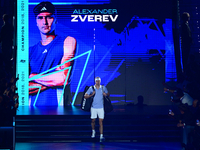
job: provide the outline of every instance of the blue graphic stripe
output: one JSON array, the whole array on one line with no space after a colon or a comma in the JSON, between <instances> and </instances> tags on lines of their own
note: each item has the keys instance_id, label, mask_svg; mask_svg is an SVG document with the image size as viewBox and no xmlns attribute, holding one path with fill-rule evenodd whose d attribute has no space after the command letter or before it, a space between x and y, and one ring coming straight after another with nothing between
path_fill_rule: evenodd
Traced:
<instances>
[{"instance_id":1,"label":"blue graphic stripe","mask_svg":"<svg viewBox=\"0 0 200 150\"><path fill-rule=\"evenodd\" d=\"M89 5L102 4L108 4L111 2L52 2L53 5L78 5L76 4L84 5L82 4ZM29 5L36 5L40 3L41 2L30 2Z\"/></svg>"},{"instance_id":2,"label":"blue graphic stripe","mask_svg":"<svg viewBox=\"0 0 200 150\"><path fill-rule=\"evenodd\" d=\"M65 80L64 87L63 88L61 97L58 104L59 106L61 102L64 94L64 90L66 85L67 80L68 82L69 75L71 71L71 67L72 68L70 65L67 75L67 76Z\"/></svg>"},{"instance_id":3,"label":"blue graphic stripe","mask_svg":"<svg viewBox=\"0 0 200 150\"><path fill-rule=\"evenodd\" d=\"M111 93L110 97L125 97L125 95L118 95L114 94L116 95L112 94Z\"/></svg>"},{"instance_id":4,"label":"blue graphic stripe","mask_svg":"<svg viewBox=\"0 0 200 150\"><path fill-rule=\"evenodd\" d=\"M124 61L124 59L123 59L114 71L105 84L105 86L111 81L114 75L118 70Z\"/></svg>"},{"instance_id":5,"label":"blue graphic stripe","mask_svg":"<svg viewBox=\"0 0 200 150\"><path fill-rule=\"evenodd\" d=\"M29 88L38 88L39 90L38 89L37 95L34 102L33 106L35 106L35 105L37 101L37 99L41 90L41 87L39 86L29 86Z\"/></svg>"},{"instance_id":6,"label":"blue graphic stripe","mask_svg":"<svg viewBox=\"0 0 200 150\"><path fill-rule=\"evenodd\" d=\"M83 70L78 84L75 94L73 98L72 105L74 105L76 97L78 93L79 88L84 74L88 61L90 57L90 55L92 50L90 50L87 57Z\"/></svg>"},{"instance_id":7,"label":"blue graphic stripe","mask_svg":"<svg viewBox=\"0 0 200 150\"><path fill-rule=\"evenodd\" d=\"M63 3L56 2L52 2L53 5L68 5L77 4L81 4L78 2L61 2ZM36 5L40 3L41 2L30 2L29 5Z\"/></svg>"}]
</instances>

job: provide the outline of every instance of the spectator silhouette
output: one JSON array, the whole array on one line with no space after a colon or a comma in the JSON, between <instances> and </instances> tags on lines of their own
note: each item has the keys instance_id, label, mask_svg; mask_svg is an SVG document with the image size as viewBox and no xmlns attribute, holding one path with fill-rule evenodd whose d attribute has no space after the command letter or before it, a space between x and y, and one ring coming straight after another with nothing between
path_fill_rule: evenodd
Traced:
<instances>
[{"instance_id":1,"label":"spectator silhouette","mask_svg":"<svg viewBox=\"0 0 200 150\"><path fill-rule=\"evenodd\" d=\"M183 72L186 72L187 67L188 59L190 53L190 49L192 42L191 31L189 25L190 16L189 13L185 12L182 15L181 33L181 44L182 54L182 58Z\"/></svg>"},{"instance_id":2,"label":"spectator silhouette","mask_svg":"<svg viewBox=\"0 0 200 150\"><path fill-rule=\"evenodd\" d=\"M190 106L192 106L193 102L193 98L187 93L182 91L182 90L178 88L176 89L178 90L174 91L174 95L179 99L171 99L171 101L177 103L186 104Z\"/></svg>"},{"instance_id":3,"label":"spectator silhouette","mask_svg":"<svg viewBox=\"0 0 200 150\"><path fill-rule=\"evenodd\" d=\"M5 66L5 69L9 71L10 71L11 67L12 68L11 64L12 52L13 36L13 27L10 23L10 20L9 15L5 14L3 16L3 21L4 23L2 27L1 28L0 34L0 38L2 54L2 59Z\"/></svg>"},{"instance_id":4,"label":"spectator silhouette","mask_svg":"<svg viewBox=\"0 0 200 150\"><path fill-rule=\"evenodd\" d=\"M143 104L144 100L144 97L141 95L140 95L137 97L138 103L135 105L139 107L148 106L145 104Z\"/></svg>"},{"instance_id":5,"label":"spectator silhouette","mask_svg":"<svg viewBox=\"0 0 200 150\"><path fill-rule=\"evenodd\" d=\"M192 136L195 124L195 120L194 116L190 110L187 104L182 104L178 106L179 109L181 113L179 123L178 122L177 127L182 127L182 132L183 136L182 134L183 141L182 146L186 148L187 148L191 147L192 141Z\"/></svg>"}]
</instances>

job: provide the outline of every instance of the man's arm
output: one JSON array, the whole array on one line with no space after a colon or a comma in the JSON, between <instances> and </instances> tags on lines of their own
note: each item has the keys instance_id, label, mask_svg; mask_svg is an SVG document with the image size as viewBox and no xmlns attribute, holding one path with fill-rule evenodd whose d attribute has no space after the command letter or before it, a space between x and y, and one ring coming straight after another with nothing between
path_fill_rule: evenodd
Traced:
<instances>
[{"instance_id":1,"label":"man's arm","mask_svg":"<svg viewBox=\"0 0 200 150\"><path fill-rule=\"evenodd\" d=\"M105 93L104 91L103 95L106 96L108 96L109 98L110 94L109 93Z\"/></svg>"},{"instance_id":2,"label":"man's arm","mask_svg":"<svg viewBox=\"0 0 200 150\"><path fill-rule=\"evenodd\" d=\"M39 86L41 89L40 90L42 91L46 89L47 87L43 85L33 82L30 81L29 84L29 94L36 94L39 90ZM33 86L34 86L34 87L33 88ZM36 87L37 87L37 88L36 89Z\"/></svg>"},{"instance_id":3,"label":"man's arm","mask_svg":"<svg viewBox=\"0 0 200 150\"><path fill-rule=\"evenodd\" d=\"M92 91L94 92L90 95L87 94L87 92L84 96L85 99L87 99L95 95L95 91Z\"/></svg>"},{"instance_id":4,"label":"man's arm","mask_svg":"<svg viewBox=\"0 0 200 150\"><path fill-rule=\"evenodd\" d=\"M95 90L91 89L93 88L91 86L87 91L84 96L85 99L87 99L95 95ZM91 93L92 93L92 94L91 95Z\"/></svg>"},{"instance_id":5,"label":"man's arm","mask_svg":"<svg viewBox=\"0 0 200 150\"><path fill-rule=\"evenodd\" d=\"M104 96L108 96L109 98L110 94L108 92L107 88L104 86L103 87L103 94Z\"/></svg>"},{"instance_id":6,"label":"man's arm","mask_svg":"<svg viewBox=\"0 0 200 150\"><path fill-rule=\"evenodd\" d=\"M43 77L34 80L34 82L35 82L48 87L55 86L63 86L68 73L68 69L64 70L64 71L53 74ZM64 47L64 54L61 61L61 64L68 60L69 60L74 57L76 48L76 39L72 37L67 37L64 42L63 49ZM73 62L74 61L71 61L64 64L64 65L57 68L56 71L62 70L67 67L72 66ZM32 74L28 77L30 78L38 74ZM68 83L69 82L65 83L68 84Z\"/></svg>"}]
</instances>

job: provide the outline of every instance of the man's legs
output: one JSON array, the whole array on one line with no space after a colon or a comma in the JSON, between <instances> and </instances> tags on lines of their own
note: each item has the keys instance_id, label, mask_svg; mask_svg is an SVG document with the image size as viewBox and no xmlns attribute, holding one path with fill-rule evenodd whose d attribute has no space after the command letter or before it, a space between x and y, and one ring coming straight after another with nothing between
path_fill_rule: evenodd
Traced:
<instances>
[{"instance_id":1,"label":"man's legs","mask_svg":"<svg viewBox=\"0 0 200 150\"><path fill-rule=\"evenodd\" d=\"M91 123L92 130L95 130L95 120L97 119L93 119L92 118Z\"/></svg>"},{"instance_id":2,"label":"man's legs","mask_svg":"<svg viewBox=\"0 0 200 150\"><path fill-rule=\"evenodd\" d=\"M100 138L100 142L106 141L105 140L105 138L103 136L103 119L101 118L99 118L99 124Z\"/></svg>"},{"instance_id":3,"label":"man's legs","mask_svg":"<svg viewBox=\"0 0 200 150\"><path fill-rule=\"evenodd\" d=\"M95 121L97 117L97 113L95 109L93 108L91 108L91 122L92 132L92 136L90 137L94 138L95 136Z\"/></svg>"},{"instance_id":4,"label":"man's legs","mask_svg":"<svg viewBox=\"0 0 200 150\"><path fill-rule=\"evenodd\" d=\"M103 134L103 119L99 118L99 128L100 134Z\"/></svg>"},{"instance_id":5,"label":"man's legs","mask_svg":"<svg viewBox=\"0 0 200 150\"><path fill-rule=\"evenodd\" d=\"M92 118L91 122L92 132L92 136L90 137L94 138L95 136L95 121L97 117L98 114L99 120L99 126L100 138L100 142L102 142L106 139L103 137L103 125L104 115L104 111L103 107L102 109L97 109L91 108L91 120Z\"/></svg>"},{"instance_id":6,"label":"man's legs","mask_svg":"<svg viewBox=\"0 0 200 150\"><path fill-rule=\"evenodd\" d=\"M91 122L92 132L92 136L90 137L94 138L95 136L95 119L92 119Z\"/></svg>"},{"instance_id":7,"label":"man's legs","mask_svg":"<svg viewBox=\"0 0 200 150\"><path fill-rule=\"evenodd\" d=\"M103 136L103 127L104 113L104 109L102 108L101 110L100 108L98 113L99 119L99 126L100 138L100 142L106 141L105 140L105 138Z\"/></svg>"}]
</instances>

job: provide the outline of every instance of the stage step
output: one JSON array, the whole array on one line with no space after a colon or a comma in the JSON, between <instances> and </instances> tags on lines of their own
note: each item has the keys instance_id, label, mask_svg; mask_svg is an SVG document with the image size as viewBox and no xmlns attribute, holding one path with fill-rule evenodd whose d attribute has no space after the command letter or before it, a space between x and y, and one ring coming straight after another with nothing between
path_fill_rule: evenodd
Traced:
<instances>
[{"instance_id":1,"label":"stage step","mask_svg":"<svg viewBox=\"0 0 200 150\"><path fill-rule=\"evenodd\" d=\"M95 141L99 141L99 131L98 120L96 120L96 138L91 140L91 129L90 114L87 115L20 115L16 116L16 141L19 142L62 142ZM164 115L151 116L145 115L138 116L134 115L111 115L107 114L104 120L104 135L107 141L128 141L132 142L137 141L180 141L180 132L176 125L176 121Z\"/></svg>"}]
</instances>

